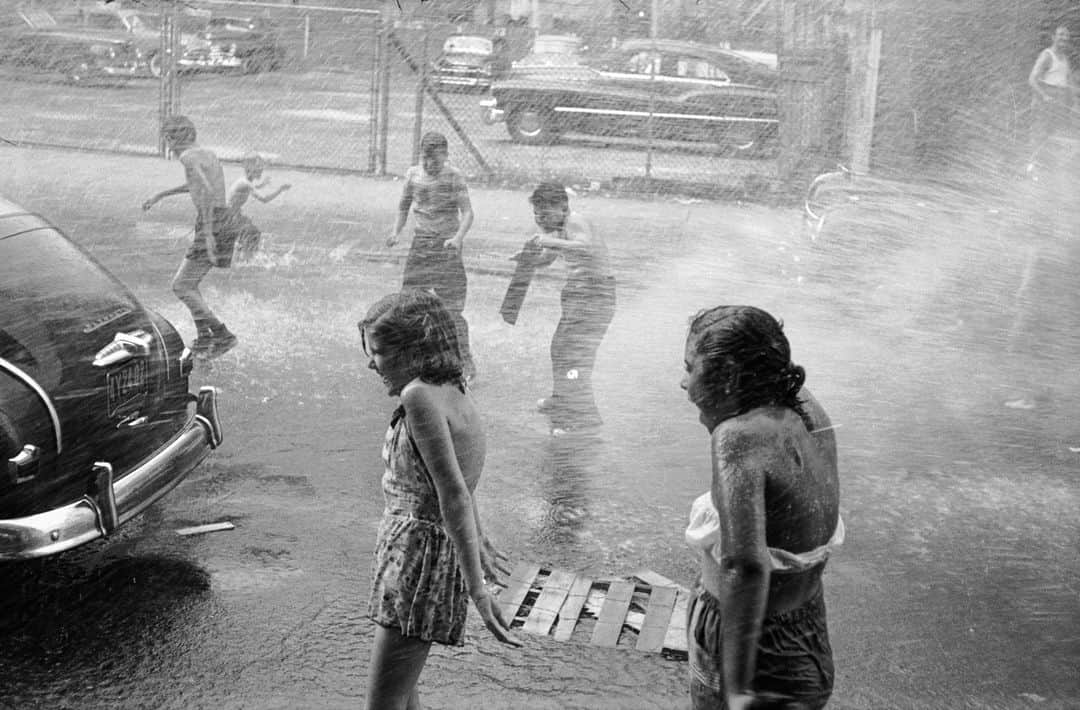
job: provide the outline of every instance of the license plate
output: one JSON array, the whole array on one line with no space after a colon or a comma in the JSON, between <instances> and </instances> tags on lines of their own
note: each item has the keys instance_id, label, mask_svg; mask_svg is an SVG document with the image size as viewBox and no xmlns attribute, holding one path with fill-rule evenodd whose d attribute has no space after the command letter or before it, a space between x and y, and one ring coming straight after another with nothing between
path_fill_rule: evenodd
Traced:
<instances>
[{"instance_id":1,"label":"license plate","mask_svg":"<svg viewBox=\"0 0 1080 710\"><path fill-rule=\"evenodd\" d=\"M147 392L148 364L146 360L139 359L129 362L119 369L107 374L108 412L110 417L122 409L141 401Z\"/></svg>"}]
</instances>

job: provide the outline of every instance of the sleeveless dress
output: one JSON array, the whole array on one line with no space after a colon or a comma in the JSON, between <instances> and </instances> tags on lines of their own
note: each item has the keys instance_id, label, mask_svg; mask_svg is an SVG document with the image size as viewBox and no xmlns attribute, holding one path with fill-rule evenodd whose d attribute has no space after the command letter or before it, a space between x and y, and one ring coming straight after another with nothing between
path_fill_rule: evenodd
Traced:
<instances>
[{"instance_id":1,"label":"sleeveless dress","mask_svg":"<svg viewBox=\"0 0 1080 710\"><path fill-rule=\"evenodd\" d=\"M403 408L399 407L393 414L384 442L382 453L385 469L382 479L385 507L378 533L372 571L373 584L369 601L369 616L376 623L399 630L403 635L452 646L463 646L469 597L459 568L456 550L443 525L436 489L426 466L411 436Z\"/></svg>"}]
</instances>

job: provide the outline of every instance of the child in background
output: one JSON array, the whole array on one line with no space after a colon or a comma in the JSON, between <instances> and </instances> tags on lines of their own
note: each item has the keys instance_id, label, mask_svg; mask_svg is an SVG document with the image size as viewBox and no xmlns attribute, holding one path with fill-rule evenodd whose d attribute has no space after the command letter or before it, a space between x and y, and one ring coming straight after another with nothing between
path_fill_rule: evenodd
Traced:
<instances>
[{"instance_id":1,"label":"child in background","mask_svg":"<svg viewBox=\"0 0 1080 710\"><path fill-rule=\"evenodd\" d=\"M386 504L375 547L369 614L377 624L369 671L367 709L420 708L417 684L433 642L453 646L463 646L468 603L471 598L486 627L500 642L520 646L484 581L499 583L498 572L506 573L499 556L483 534L474 493L484 465L486 450L484 421L464 380L463 365L451 316L439 298L425 290L411 289L385 297L372 306L359 325L363 349L373 370L400 404L391 418L383 448L385 471L381 480Z\"/></svg>"},{"instance_id":2,"label":"child in background","mask_svg":"<svg viewBox=\"0 0 1080 710\"><path fill-rule=\"evenodd\" d=\"M461 172L448 164L448 142L443 134L429 131L421 140L421 165L414 165L408 169L393 232L386 242L390 248L398 242L411 210L415 218L414 235L404 269L403 288L431 289L441 298L455 325L464 363L466 379L470 380L476 375L469 340L468 325L463 316L467 294L467 278L462 256L463 241L473 222L473 212L467 186Z\"/></svg>"},{"instance_id":3,"label":"child in background","mask_svg":"<svg viewBox=\"0 0 1080 710\"><path fill-rule=\"evenodd\" d=\"M244 175L231 186L228 197L228 218L231 228L236 234L236 255L240 261L249 260L259 248L262 233L241 210L250 196L263 203L268 203L285 191L291 188L291 184L285 183L266 195L259 191L270 183L269 177L262 179L266 168L266 160L257 152L248 152L242 159Z\"/></svg>"}]
</instances>

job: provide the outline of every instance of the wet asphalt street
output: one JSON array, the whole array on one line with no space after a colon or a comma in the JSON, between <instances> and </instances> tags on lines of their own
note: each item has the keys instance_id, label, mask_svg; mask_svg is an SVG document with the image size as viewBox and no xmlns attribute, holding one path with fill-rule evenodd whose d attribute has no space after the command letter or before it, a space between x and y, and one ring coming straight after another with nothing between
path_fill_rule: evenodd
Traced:
<instances>
[{"instance_id":1,"label":"wet asphalt street","mask_svg":"<svg viewBox=\"0 0 1080 710\"><path fill-rule=\"evenodd\" d=\"M479 491L488 534L512 557L596 575L628 575L644 567L689 584L695 564L681 537L688 505L708 484L707 437L678 387L686 320L696 309L722 302L753 302L781 316L810 386L838 424L847 541L831 562L825 583L838 675L833 708L1072 708L1080 706L1080 502L1076 477L1080 443L1074 272L1068 248L1036 264L1035 286L1018 294L1028 254L1000 216L977 206L947 219L913 217L907 241L810 247L799 239L797 211L759 206L581 196L577 201L609 238L620 284L618 314L600 352L595 388L607 424L596 440L552 440L531 405L550 385L546 349L557 315L558 273L533 285L519 324L507 327L496 315L513 253L531 230L525 192L473 189L478 220L467 242L470 320L480 372L475 391L489 421L489 459ZM400 182L275 172L295 187L282 199L248 212L271 236L255 263L209 276L203 293L242 341L236 350L196 373L195 383L221 387L226 442L195 474L115 539L33 564L4 566L0 583L0 708L358 708L362 702L371 629L365 618L370 556L381 507L379 447L392 407L360 355L354 322L372 300L398 286L403 253L383 250ZM167 287L189 234L190 206L179 197L144 214L137 208L146 195L179 182L179 166L161 160L3 147L0 193L50 217L191 338L192 324ZM422 698L431 708L685 708L683 661L532 637L521 651L498 647L471 617L468 646L435 652L422 679ZM221 521L234 523L232 530L182 538L176 528Z\"/></svg>"}]
</instances>

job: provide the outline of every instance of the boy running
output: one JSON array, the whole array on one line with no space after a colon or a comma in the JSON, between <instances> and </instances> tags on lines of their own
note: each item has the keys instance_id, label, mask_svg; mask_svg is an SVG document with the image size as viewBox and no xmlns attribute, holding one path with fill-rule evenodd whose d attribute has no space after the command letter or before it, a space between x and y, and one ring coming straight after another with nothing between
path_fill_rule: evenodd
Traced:
<instances>
[{"instance_id":1,"label":"boy running","mask_svg":"<svg viewBox=\"0 0 1080 710\"><path fill-rule=\"evenodd\" d=\"M421 139L421 165L410 167L406 173L405 182L393 231L385 243L392 248L399 240L411 210L415 217L413 239L404 269L403 289L416 288L433 290L449 312L456 328L467 381L474 377L475 369L469 345L468 325L463 316L467 293L467 279L462 257L463 239L473 223L473 213L466 183L460 171L448 164L448 141L441 133L429 132Z\"/></svg>"},{"instance_id":2,"label":"boy running","mask_svg":"<svg viewBox=\"0 0 1080 710\"><path fill-rule=\"evenodd\" d=\"M192 351L207 358L221 355L235 346L238 340L213 313L204 301L198 286L212 266L227 267L231 264L233 245L229 234L219 228L226 216L224 176L219 160L213 152L196 145L196 130L191 120L181 114L167 118L162 129L169 151L177 156L184 168L186 179L185 184L158 193L143 203L143 209L148 210L161 199L174 195L189 193L196 209L196 217L193 240L172 282L172 290L189 309L195 323L197 335L192 345Z\"/></svg>"},{"instance_id":3,"label":"boy running","mask_svg":"<svg viewBox=\"0 0 1080 710\"><path fill-rule=\"evenodd\" d=\"M268 203L285 191L292 187L286 182L276 189L266 194L259 191L269 183L269 178L262 180L267 161L257 152L248 152L242 159L244 176L236 180L229 190L227 203L228 209L228 222L232 231L237 235L236 247L237 257L242 261L250 258L258 249L261 239L261 232L241 210L250 196L263 203Z\"/></svg>"}]
</instances>

